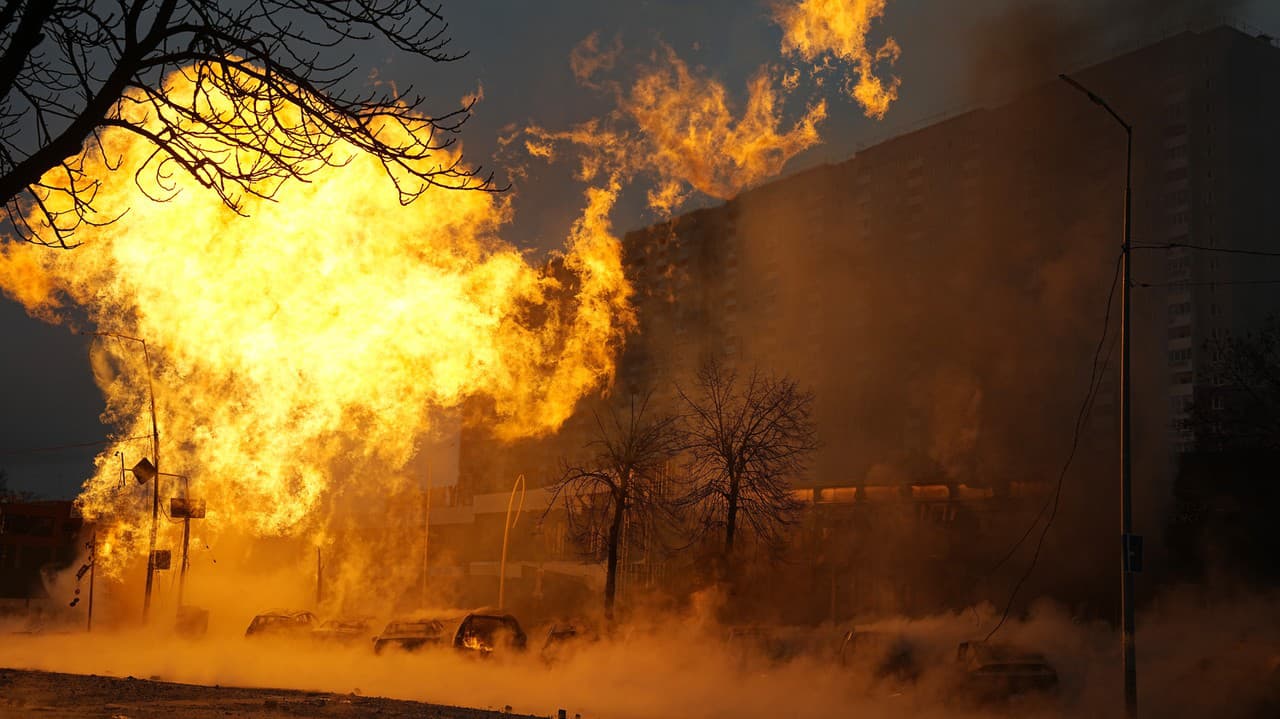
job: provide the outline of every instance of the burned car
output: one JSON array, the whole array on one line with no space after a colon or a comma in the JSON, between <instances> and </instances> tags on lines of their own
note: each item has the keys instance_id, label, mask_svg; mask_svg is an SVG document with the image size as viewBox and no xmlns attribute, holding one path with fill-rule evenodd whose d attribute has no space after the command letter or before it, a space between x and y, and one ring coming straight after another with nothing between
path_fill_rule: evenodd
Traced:
<instances>
[{"instance_id":1,"label":"burned car","mask_svg":"<svg viewBox=\"0 0 1280 719\"><path fill-rule=\"evenodd\" d=\"M959 689L964 696L980 702L1000 701L1026 695L1041 695L1056 692L1059 681L1058 674L1042 654L1007 645L973 641L960 643L957 650L957 662L961 672Z\"/></svg>"},{"instance_id":2,"label":"burned car","mask_svg":"<svg viewBox=\"0 0 1280 719\"><path fill-rule=\"evenodd\" d=\"M324 622L311 631L311 638L319 642L329 644L352 645L365 642L372 635L371 626L371 619L366 617L350 617L334 619Z\"/></svg>"},{"instance_id":3,"label":"burned car","mask_svg":"<svg viewBox=\"0 0 1280 719\"><path fill-rule=\"evenodd\" d=\"M317 622L317 618L313 613L303 610L291 610L275 609L256 615L245 631L245 637L274 637L279 638L307 636Z\"/></svg>"},{"instance_id":4,"label":"burned car","mask_svg":"<svg viewBox=\"0 0 1280 719\"><path fill-rule=\"evenodd\" d=\"M396 649L404 651L415 651L426 647L447 645L449 638L449 629L452 624L451 620L439 618L408 618L390 621L381 633L374 637L373 646L375 653L381 654L388 649Z\"/></svg>"},{"instance_id":5,"label":"burned car","mask_svg":"<svg viewBox=\"0 0 1280 719\"><path fill-rule=\"evenodd\" d=\"M525 651L527 644L527 637L519 623L512 615L490 610L480 610L466 615L458 626L453 639L453 645L456 649L477 652L482 656L488 656L494 652Z\"/></svg>"}]
</instances>

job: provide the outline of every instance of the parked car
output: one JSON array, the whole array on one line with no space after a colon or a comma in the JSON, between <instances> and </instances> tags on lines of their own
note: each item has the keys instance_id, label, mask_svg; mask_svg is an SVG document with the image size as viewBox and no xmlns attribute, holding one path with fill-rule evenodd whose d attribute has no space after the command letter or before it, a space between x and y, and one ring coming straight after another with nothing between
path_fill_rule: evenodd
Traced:
<instances>
[{"instance_id":1,"label":"parked car","mask_svg":"<svg viewBox=\"0 0 1280 719\"><path fill-rule=\"evenodd\" d=\"M592 642L598 640L598 633L586 623L574 621L556 623L551 626L540 651L540 656L543 661L550 663L562 660L576 648L587 642Z\"/></svg>"},{"instance_id":2,"label":"parked car","mask_svg":"<svg viewBox=\"0 0 1280 719\"><path fill-rule=\"evenodd\" d=\"M803 646L783 628L760 625L741 625L730 627L725 634L725 643L743 662L752 657L759 657L771 664L781 664L790 661L803 651Z\"/></svg>"},{"instance_id":3,"label":"parked car","mask_svg":"<svg viewBox=\"0 0 1280 719\"><path fill-rule=\"evenodd\" d=\"M1052 693L1057 690L1059 681L1058 674L1042 654L1007 645L982 642L963 642L957 648L957 660L962 672L960 681L962 694L977 701L1000 701L1023 695Z\"/></svg>"},{"instance_id":4,"label":"parked car","mask_svg":"<svg viewBox=\"0 0 1280 719\"><path fill-rule=\"evenodd\" d=\"M483 656L488 656L494 652L525 651L527 644L527 636L516 619L511 615L492 610L480 610L466 615L460 623L454 635L453 646L457 649L477 652Z\"/></svg>"},{"instance_id":5,"label":"parked car","mask_svg":"<svg viewBox=\"0 0 1280 719\"><path fill-rule=\"evenodd\" d=\"M874 679L901 682L913 682L919 678L921 669L917 651L909 639L900 633L893 632L852 629L845 634L838 653L839 662L842 666L868 669Z\"/></svg>"},{"instance_id":6,"label":"parked car","mask_svg":"<svg viewBox=\"0 0 1280 719\"><path fill-rule=\"evenodd\" d=\"M782 624L740 624L729 628L724 633L724 645L743 663L749 664L762 659L769 664L784 664L802 655L812 655L815 650L812 633L807 628L786 626Z\"/></svg>"},{"instance_id":7,"label":"parked car","mask_svg":"<svg viewBox=\"0 0 1280 719\"><path fill-rule=\"evenodd\" d=\"M305 637L317 623L318 619L313 613L303 610L291 610L275 609L256 615L245 631L245 637Z\"/></svg>"},{"instance_id":8,"label":"parked car","mask_svg":"<svg viewBox=\"0 0 1280 719\"><path fill-rule=\"evenodd\" d=\"M318 641L331 644L351 645L364 642L372 635L371 626L371 619L366 617L349 617L326 621L312 630L311 637Z\"/></svg>"},{"instance_id":9,"label":"parked car","mask_svg":"<svg viewBox=\"0 0 1280 719\"><path fill-rule=\"evenodd\" d=\"M383 631L372 639L375 653L380 654L389 649L396 649L404 651L413 651L432 646L446 646L449 642L451 628L455 622L446 618L419 617L395 620L387 624Z\"/></svg>"}]
</instances>

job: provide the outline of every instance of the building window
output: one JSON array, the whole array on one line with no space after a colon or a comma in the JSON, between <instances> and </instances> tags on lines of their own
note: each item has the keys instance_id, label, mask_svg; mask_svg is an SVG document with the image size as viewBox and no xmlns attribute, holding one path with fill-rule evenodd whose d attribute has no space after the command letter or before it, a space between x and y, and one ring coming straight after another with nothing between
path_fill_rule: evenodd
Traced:
<instances>
[{"instance_id":1,"label":"building window","mask_svg":"<svg viewBox=\"0 0 1280 719\"><path fill-rule=\"evenodd\" d=\"M1169 363L1171 366L1190 361L1192 356L1192 351L1189 347L1185 349L1176 350L1169 352Z\"/></svg>"}]
</instances>

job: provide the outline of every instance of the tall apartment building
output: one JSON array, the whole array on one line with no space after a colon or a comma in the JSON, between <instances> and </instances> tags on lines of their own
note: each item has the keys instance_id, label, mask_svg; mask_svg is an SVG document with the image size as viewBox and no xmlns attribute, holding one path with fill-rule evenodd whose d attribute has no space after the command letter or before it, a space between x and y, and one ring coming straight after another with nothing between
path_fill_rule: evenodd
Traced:
<instances>
[{"instance_id":1,"label":"tall apartment building","mask_svg":"<svg viewBox=\"0 0 1280 719\"><path fill-rule=\"evenodd\" d=\"M723 205L627 235L629 265L639 288L643 332L631 344L623 377L673 377L673 367L691 367L693 354L713 352L794 375L817 390L826 449L812 476L815 482L857 482L869 474L919 479L1010 479L1029 471L1050 473L1063 454L1080 397L1084 394L1122 235L1124 132L1102 110L1064 84L1053 82L1024 93L1004 105L976 110L866 149L848 161L816 168L758 187ZM1134 127L1134 241L1138 244L1280 249L1268 180L1277 163L1280 96L1268 90L1280 79L1280 51L1271 40L1223 27L1183 34L1074 74L1110 102ZM1267 274L1256 258L1179 247L1134 253L1135 418L1150 473L1166 473L1168 458L1192 441L1179 422L1195 389L1212 380L1204 370L1209 338L1246 331L1280 307L1280 295L1265 285L1222 284ZM1111 360L1092 410L1085 446L1105 456L1115 445L1118 358L1111 335L1102 347ZM1111 329L1118 328L1118 307L1112 307Z\"/></svg>"},{"instance_id":2,"label":"tall apartment building","mask_svg":"<svg viewBox=\"0 0 1280 719\"><path fill-rule=\"evenodd\" d=\"M1213 355L1220 340L1259 329L1266 316L1280 309L1277 287L1251 282L1280 279L1280 260L1216 251L1224 248L1271 252L1280 251L1280 212L1276 208L1276 168L1280 162L1280 140L1274 131L1280 118L1280 95L1274 90L1280 75L1280 51L1273 40L1220 28L1172 51L1161 81L1161 117L1152 117L1153 130L1159 129L1163 157L1152 158L1148 209L1152 243L1171 245L1161 259L1157 253L1139 254L1138 262L1166 262L1168 323L1167 346L1171 445L1176 452L1192 448L1196 438L1184 424L1193 398L1206 399L1224 378L1215 376Z\"/></svg>"}]
</instances>

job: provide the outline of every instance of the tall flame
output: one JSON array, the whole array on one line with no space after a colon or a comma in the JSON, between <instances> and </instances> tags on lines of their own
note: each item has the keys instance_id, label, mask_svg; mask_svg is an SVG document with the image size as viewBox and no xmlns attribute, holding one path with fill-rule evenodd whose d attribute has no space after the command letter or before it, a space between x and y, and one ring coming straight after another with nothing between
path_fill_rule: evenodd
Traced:
<instances>
[{"instance_id":1,"label":"tall flame","mask_svg":"<svg viewBox=\"0 0 1280 719\"><path fill-rule=\"evenodd\" d=\"M817 101L789 130L781 130L781 90L768 68L763 68L750 80L746 102L740 117L734 114L725 86L716 80L694 75L670 48L666 48L666 62L644 71L635 83L624 106L648 141L647 156L652 165L663 170L659 189L650 195L650 204L660 210L672 210L679 195L676 178L713 197L728 198L748 186L779 173L790 158L821 141L817 127L826 116L825 102Z\"/></svg>"},{"instance_id":2,"label":"tall flame","mask_svg":"<svg viewBox=\"0 0 1280 719\"><path fill-rule=\"evenodd\" d=\"M242 218L188 173L155 169L154 146L125 131L108 129L84 157L90 176L102 182L94 203L99 216L120 221L79 229L80 249L63 253L16 243L0 244L0 288L38 317L57 322L85 313L98 329L143 338L150 348L163 471L188 475L209 508L198 533L262 536L325 532L323 502L337 494L387 497L405 482L398 476L432 426L432 414L477 398L491 403L505 437L529 436L554 430L570 415L578 398L612 380L616 347L630 315L618 241L609 230L608 213L619 188L615 181L593 190L559 260L537 268L497 234L511 216L509 198L489 193L431 189L403 207L379 160L331 137L329 151L336 164L311 167L308 180L253 188L237 197ZM103 452L79 499L86 516L112 520L99 570L119 573L127 559L143 555L150 503L118 488L117 449L130 463L150 450L126 438L150 435L146 368L133 344L106 339L96 346L95 368L121 442ZM165 81L169 98L192 98L191 78L179 72ZM246 167L263 160L244 150L220 156ZM278 117L256 117L259 133L295 122ZM204 101L231 112L227 97L206 94ZM381 128L386 134L423 131L399 123ZM447 164L458 158L445 151L429 161ZM144 196L162 190L169 200L155 203ZM52 172L43 180L55 187L63 180ZM136 107L136 122L155 117Z\"/></svg>"},{"instance_id":3,"label":"tall flame","mask_svg":"<svg viewBox=\"0 0 1280 719\"><path fill-rule=\"evenodd\" d=\"M535 126L525 129L524 149L532 157L555 159L557 144L569 144L580 149L580 177L587 180L610 173L649 175L654 181L648 197L649 207L664 215L673 213L695 191L724 200L777 173L795 156L820 142L819 126L828 116L824 100L810 101L799 119L787 127L782 117L788 99L802 84L802 68L764 64L750 80L744 106L736 110L723 83L692 68L669 47L663 46L628 86L598 78L614 68L622 51L620 39L604 46L595 32L583 40L571 54L570 65L577 82L585 87L610 91L615 97L616 109L606 117L588 121L568 130L556 131ZM778 5L773 17L783 30L782 54L803 60L817 85L822 85L825 73L844 63L855 67L843 86L871 118L882 119L898 96L899 79L883 80L874 73L880 64L896 62L901 50L892 37L873 51L866 42L872 23L884 14L887 0L801 0Z\"/></svg>"},{"instance_id":4,"label":"tall flame","mask_svg":"<svg viewBox=\"0 0 1280 719\"><path fill-rule=\"evenodd\" d=\"M625 90L617 85L597 84L593 74L613 66L620 46L600 49L597 36L590 36L574 50L572 66L579 82L589 87L610 87L617 96L617 110L607 119L589 121L567 131L551 131L538 127L529 128L525 148L533 156L553 158L555 143L567 143L582 148L580 177L588 181L607 173L648 174L656 181L648 196L650 207L665 215L675 211L694 190L719 198L730 198L747 187L777 174L793 156L821 142L818 127L827 115L826 104L820 100L809 105L801 117L788 127L784 127L783 102L795 83L772 66L762 67L749 81L744 108L736 109L723 82L695 72L670 47L664 47Z\"/></svg>"},{"instance_id":5,"label":"tall flame","mask_svg":"<svg viewBox=\"0 0 1280 719\"><path fill-rule=\"evenodd\" d=\"M897 98L900 82L896 76L886 83L874 73L877 66L886 62L892 64L900 56L900 47L891 36L874 52L867 44L867 36L873 21L883 16L887 0L801 0L792 4L780 5L775 12L775 19L783 30L782 50L786 53L795 54L807 61L814 62L829 55L854 66L857 72L845 82L845 88L863 108L867 116L882 119Z\"/></svg>"}]
</instances>

